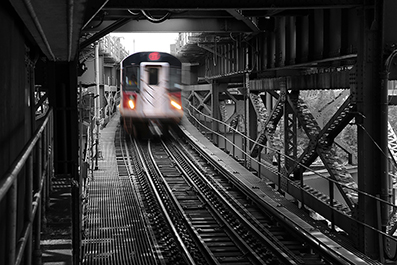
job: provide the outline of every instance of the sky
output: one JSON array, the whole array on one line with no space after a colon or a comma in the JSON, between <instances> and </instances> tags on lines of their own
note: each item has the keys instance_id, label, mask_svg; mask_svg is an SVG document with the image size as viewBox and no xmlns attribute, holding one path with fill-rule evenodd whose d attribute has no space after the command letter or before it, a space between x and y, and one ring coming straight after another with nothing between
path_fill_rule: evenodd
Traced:
<instances>
[{"instance_id":1,"label":"sky","mask_svg":"<svg viewBox=\"0 0 397 265\"><path fill-rule=\"evenodd\" d=\"M130 54L135 52L146 51L154 51L165 52L170 53L170 44L175 44L178 37L178 33L112 33L109 35L114 36L121 37L121 43Z\"/></svg>"}]
</instances>

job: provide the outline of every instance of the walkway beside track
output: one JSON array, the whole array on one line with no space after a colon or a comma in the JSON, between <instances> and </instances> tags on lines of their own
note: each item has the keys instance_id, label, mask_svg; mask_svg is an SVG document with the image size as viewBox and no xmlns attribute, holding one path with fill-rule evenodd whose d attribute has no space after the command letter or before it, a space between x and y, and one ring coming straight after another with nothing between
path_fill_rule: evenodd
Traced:
<instances>
[{"instance_id":1,"label":"walkway beside track","mask_svg":"<svg viewBox=\"0 0 397 265\"><path fill-rule=\"evenodd\" d=\"M118 250L114 243L119 239L114 230L119 230L119 237L123 233L125 225L119 222L123 219L120 208L125 206L123 198L123 194L120 194L121 187L119 187L117 163L114 141L119 119L118 115L114 115L107 125L100 132L97 165L97 169L93 171L92 176L88 172L87 202L84 210L83 221L82 264L90 264L96 260L103 262L100 264L112 264L113 259L113 255L117 255Z\"/></svg>"},{"instance_id":2,"label":"walkway beside track","mask_svg":"<svg viewBox=\"0 0 397 265\"><path fill-rule=\"evenodd\" d=\"M65 212L70 212L71 198L70 186L65 179L55 179L53 185L53 190L51 194L51 202L49 215L51 218L48 222L48 226L46 227L44 236L41 241L42 255L42 264L47 265L72 265L72 254L71 225L70 215ZM91 180L88 201L92 204L98 202L98 198L102 198L109 189L112 183L98 187L100 179L113 179L118 177L117 167L114 144L115 133L119 120L119 115L114 115L105 128L100 131L99 148L100 152L100 156L98 160L98 170L93 170L93 179ZM89 222L97 222L95 215L92 215L90 219L84 221ZM96 227L96 232L104 231L103 227ZM101 243L98 237L97 244L107 245L105 243ZM104 255L106 251L96 254L100 255Z\"/></svg>"},{"instance_id":3,"label":"walkway beside track","mask_svg":"<svg viewBox=\"0 0 397 265\"><path fill-rule=\"evenodd\" d=\"M137 235L142 236L147 232L137 228L137 224L141 222L139 213L131 216L132 209L140 209L134 202L136 201L127 176L120 176L118 168L118 163L125 163L116 159L116 150L114 140L119 121L119 114L114 115L105 128L100 131L99 146L98 166L88 184L87 195L86 213L84 217L82 249L82 264L88 265L95 264L133 264L137 257L146 256L147 251L130 240Z\"/></svg>"},{"instance_id":4,"label":"walkway beside track","mask_svg":"<svg viewBox=\"0 0 397 265\"><path fill-rule=\"evenodd\" d=\"M127 169L122 158L122 153L121 149L115 146L115 140L118 141L119 135L116 135L119 122L119 114L117 113L112 118L105 128L100 131L99 145L98 168L93 171L93 177L89 181L87 192L87 203L84 217L82 249L82 265L109 264L155 264L156 260L152 246L148 242L149 229L145 224L145 215L142 211L142 202L137 197L136 187L130 183L135 181L127 174Z\"/></svg>"},{"instance_id":5,"label":"walkway beside track","mask_svg":"<svg viewBox=\"0 0 397 265\"><path fill-rule=\"evenodd\" d=\"M50 196L50 205L46 215L47 221L42 230L41 240L40 244L42 253L41 254L42 264L49 265L72 265L72 247L71 232L72 228L71 223L71 202L72 200L70 184L70 179L64 178L57 178L52 180L52 188Z\"/></svg>"}]
</instances>

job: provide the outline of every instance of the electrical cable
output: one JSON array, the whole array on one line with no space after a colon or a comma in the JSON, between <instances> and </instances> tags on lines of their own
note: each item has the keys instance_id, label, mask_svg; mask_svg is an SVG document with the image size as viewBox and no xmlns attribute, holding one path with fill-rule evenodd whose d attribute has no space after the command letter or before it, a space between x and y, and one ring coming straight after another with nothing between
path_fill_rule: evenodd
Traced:
<instances>
[{"instance_id":1,"label":"electrical cable","mask_svg":"<svg viewBox=\"0 0 397 265\"><path fill-rule=\"evenodd\" d=\"M141 12L150 22L155 23L160 23L164 21L170 17L171 13L172 12L167 12L163 17L159 18L155 18L145 11L143 10L141 10Z\"/></svg>"},{"instance_id":2,"label":"electrical cable","mask_svg":"<svg viewBox=\"0 0 397 265\"><path fill-rule=\"evenodd\" d=\"M90 25L90 29L94 29L98 27L103 23L106 13L107 12L103 12L101 18L100 17L100 21L97 25L91 26Z\"/></svg>"},{"instance_id":3,"label":"electrical cable","mask_svg":"<svg viewBox=\"0 0 397 265\"><path fill-rule=\"evenodd\" d=\"M360 124L357 124L359 127L363 129L363 130L368 136L374 144L388 160L389 156L386 154L384 152L381 148L376 142L365 128L365 127Z\"/></svg>"},{"instance_id":4,"label":"electrical cable","mask_svg":"<svg viewBox=\"0 0 397 265\"><path fill-rule=\"evenodd\" d=\"M127 9L128 12L133 15L136 16L140 15L140 13L136 13L132 11L129 9Z\"/></svg>"}]
</instances>

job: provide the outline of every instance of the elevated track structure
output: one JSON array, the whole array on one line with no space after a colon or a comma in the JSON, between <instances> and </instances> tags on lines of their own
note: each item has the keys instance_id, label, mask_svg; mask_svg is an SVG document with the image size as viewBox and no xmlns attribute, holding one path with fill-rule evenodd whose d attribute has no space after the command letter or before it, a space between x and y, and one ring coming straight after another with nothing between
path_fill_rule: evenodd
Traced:
<instances>
[{"instance_id":1,"label":"elevated track structure","mask_svg":"<svg viewBox=\"0 0 397 265\"><path fill-rule=\"evenodd\" d=\"M51 187L52 179L66 179L71 193L73 263L78 264L81 254L81 192L83 171L81 165L83 147L79 143L77 75L79 67L91 48L110 32L181 32L175 53L184 63L185 76L183 81L187 114L212 141L301 207L321 216L335 229L340 229L350 237L358 251L383 263L397 259L396 241L396 212L394 186L396 144L393 121L388 118L388 111L395 102L396 56L397 35L395 31L397 2L393 0L275 0L181 1L157 1L91 0L49 1L10 0L0 3L0 34L7 37L0 44L2 52L0 95L2 110L0 114L0 158L0 214L12 213L9 219L0 219L0 237L6 239L0 243L0 264L32 263L32 244L40 241L40 227L32 224L45 219L45 207L41 212L31 203L41 203L39 195L26 200L25 194L36 194L43 187ZM52 172L42 177L42 172L34 173L30 161L23 170L18 164L25 149L36 137L42 137L36 131L41 125L35 114L45 115L45 109L51 109L51 138L42 153L25 152L39 165L44 153L51 152ZM309 171L314 173L319 168L326 172L326 177L307 177ZM35 248L33 261L40 262L40 252ZM41 180L37 187L31 185L32 179ZM48 106L40 108L41 103L48 100ZM39 88L40 98L34 97ZM234 139L235 145L228 144Z\"/></svg>"}]
</instances>

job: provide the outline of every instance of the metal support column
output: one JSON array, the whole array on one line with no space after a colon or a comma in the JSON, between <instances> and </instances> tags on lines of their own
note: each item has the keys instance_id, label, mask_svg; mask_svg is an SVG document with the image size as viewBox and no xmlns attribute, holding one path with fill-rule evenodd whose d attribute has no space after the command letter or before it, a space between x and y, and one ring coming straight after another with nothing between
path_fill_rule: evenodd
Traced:
<instances>
[{"instance_id":1,"label":"metal support column","mask_svg":"<svg viewBox=\"0 0 397 265\"><path fill-rule=\"evenodd\" d=\"M221 120L220 106L219 101L219 93L218 84L214 82L212 85L211 97L211 101L212 117L215 119ZM219 132L219 124L216 122L212 122L211 120L212 126L211 124L211 129L216 132ZM216 145L220 144L219 143L219 138L217 135L213 135L213 140Z\"/></svg>"},{"instance_id":2,"label":"metal support column","mask_svg":"<svg viewBox=\"0 0 397 265\"><path fill-rule=\"evenodd\" d=\"M375 10L368 8L362 10L362 16L358 56L357 81L357 109L358 113L356 118L358 133L358 189L373 196L382 196L383 190L387 189L387 171L384 164L387 163L387 156L388 152L387 145L387 110L387 90L382 88L382 79L381 75L382 69L383 42L382 29L382 23L383 1L376 1ZM357 224L357 236L351 236L357 239L356 243L358 248L371 258L379 259L381 254L379 250L381 245L377 232ZM359 193L358 209L356 209L356 217L360 221L372 227L377 228L382 226L378 222L378 204L374 199ZM385 211L380 219L384 219Z\"/></svg>"},{"instance_id":3,"label":"metal support column","mask_svg":"<svg viewBox=\"0 0 397 265\"><path fill-rule=\"evenodd\" d=\"M95 69L96 89L96 95L94 100L95 108L95 118L96 130L95 151L96 149L95 156L95 170L98 170L98 165L99 145L99 130L100 110L100 96L99 98L100 92L100 81L99 52L99 45L98 41L95 45Z\"/></svg>"},{"instance_id":4,"label":"metal support column","mask_svg":"<svg viewBox=\"0 0 397 265\"><path fill-rule=\"evenodd\" d=\"M213 118L218 120L222 120L222 118L220 106L220 99L219 97L220 93L225 92L227 89L227 85L225 82L224 84L213 82L212 86L211 97L211 104L212 116ZM220 128L218 123L213 123L212 126L212 130L219 132ZM220 143L219 142L218 136L216 139L216 144Z\"/></svg>"},{"instance_id":5,"label":"metal support column","mask_svg":"<svg viewBox=\"0 0 397 265\"><path fill-rule=\"evenodd\" d=\"M73 264L79 264L80 248L80 230L79 228L81 216L81 207L79 191L78 159L79 155L78 150L79 145L78 138L78 119L77 96L77 60L70 62L58 62L53 64L53 79L50 80L54 89L50 89L50 102L54 109L54 152L55 176L61 176L70 178L72 198L71 206L72 230L73 258Z\"/></svg>"},{"instance_id":6,"label":"metal support column","mask_svg":"<svg viewBox=\"0 0 397 265\"><path fill-rule=\"evenodd\" d=\"M284 17L277 17L276 20L276 57L275 61L277 67L281 67L285 65L286 53L286 18Z\"/></svg>"},{"instance_id":7,"label":"metal support column","mask_svg":"<svg viewBox=\"0 0 397 265\"><path fill-rule=\"evenodd\" d=\"M245 115L244 124L244 128L245 134L248 138L250 135L250 106L250 96L249 79L249 75L247 72L245 75L245 82L244 87L245 85L244 94L244 117ZM243 143L243 149L245 153L244 155L243 155L245 163L245 165L248 169L250 166L250 160L247 156L246 153L249 153L250 147L249 148L249 143L246 138L244 138ZM248 62L249 58L248 54L248 50L247 49L246 63L248 68Z\"/></svg>"},{"instance_id":8,"label":"metal support column","mask_svg":"<svg viewBox=\"0 0 397 265\"><path fill-rule=\"evenodd\" d=\"M288 173L294 165L294 161L297 157L297 116L293 109L292 101L296 102L299 95L299 91L294 91L290 93L286 93L287 99L284 104L284 152L287 157L285 159L285 167ZM288 159L288 157L291 158L292 159Z\"/></svg>"}]
</instances>

